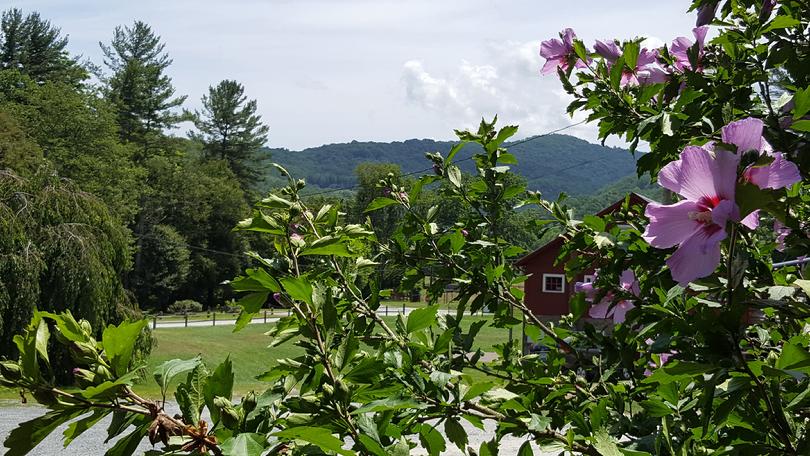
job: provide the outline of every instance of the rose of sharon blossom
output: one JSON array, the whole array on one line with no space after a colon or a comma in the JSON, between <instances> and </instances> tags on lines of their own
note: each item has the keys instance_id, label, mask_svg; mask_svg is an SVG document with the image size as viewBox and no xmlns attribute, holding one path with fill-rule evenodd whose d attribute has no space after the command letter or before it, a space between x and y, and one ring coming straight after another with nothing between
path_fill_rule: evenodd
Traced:
<instances>
[{"instance_id":1,"label":"rose of sharon blossom","mask_svg":"<svg viewBox=\"0 0 810 456\"><path fill-rule=\"evenodd\" d=\"M698 72L702 71L701 63L704 53L704 48L705 38L708 31L708 26L702 26L693 29L693 34L695 38L695 42L685 37L677 37L672 43L670 49L670 54L674 57L675 61L673 65L678 71L683 71L687 69ZM697 68L693 68L688 56L688 50L693 47L697 42L698 51Z\"/></svg>"},{"instance_id":2,"label":"rose of sharon blossom","mask_svg":"<svg viewBox=\"0 0 810 456\"><path fill-rule=\"evenodd\" d=\"M623 323L627 312L633 308L633 303L627 300L622 300L611 307L615 295L609 291L605 296L598 304L592 305L589 311L589 316L593 318L606 319L611 317L614 323ZM620 288L636 296L640 295L639 285L632 270L625 270L620 277ZM581 282L576 282L574 288L575 292L584 292L586 300L591 301L595 298L597 291L592 282L585 283Z\"/></svg>"},{"instance_id":3,"label":"rose of sharon blossom","mask_svg":"<svg viewBox=\"0 0 810 456\"><path fill-rule=\"evenodd\" d=\"M649 365L652 368L657 368L661 367L668 362L670 358L678 354L678 351L672 350L666 353L662 353L658 354L659 361L658 363L650 362ZM655 342L649 338L645 340L646 345L651 345ZM645 376L649 376L652 375L652 371L646 369L644 373Z\"/></svg>"},{"instance_id":4,"label":"rose of sharon blossom","mask_svg":"<svg viewBox=\"0 0 810 456\"><path fill-rule=\"evenodd\" d=\"M738 158L735 154L724 150L716 150L713 157L710 151L701 147L687 146L680 155L680 159L667 164L660 172L658 178L660 185L685 199L674 204L666 205L650 202L645 209L650 222L642 237L654 247L663 249L678 246L677 250L667 260L673 279L682 285L711 274L720 262L720 242L727 237L725 229L728 220L739 221L739 209L735 201L735 189Z\"/></svg>"},{"instance_id":5,"label":"rose of sharon blossom","mask_svg":"<svg viewBox=\"0 0 810 456\"><path fill-rule=\"evenodd\" d=\"M786 248L785 241L787 237L791 233L791 229L784 225L778 220L775 220L773 228L777 236L776 239L777 246L776 249L782 253Z\"/></svg>"},{"instance_id":6,"label":"rose of sharon blossom","mask_svg":"<svg viewBox=\"0 0 810 456\"><path fill-rule=\"evenodd\" d=\"M561 39L552 39L542 42L539 54L547 60L541 70L541 74L549 74L555 72L558 67L566 71L569 69L571 60L576 59L574 64L576 68L583 68L587 65L575 56L573 40L577 37L571 28L567 28L559 34Z\"/></svg>"},{"instance_id":7,"label":"rose of sharon blossom","mask_svg":"<svg viewBox=\"0 0 810 456\"><path fill-rule=\"evenodd\" d=\"M784 158L782 152L775 152L762 135L764 125L763 120L751 117L733 122L722 128L721 133L723 143L736 145L737 155L741 157L745 153L751 151L772 157L773 161L767 165L758 167L750 166L743 173L744 179L762 189L779 189L787 187L801 180L801 175L796 164Z\"/></svg>"},{"instance_id":8,"label":"rose of sharon blossom","mask_svg":"<svg viewBox=\"0 0 810 456\"><path fill-rule=\"evenodd\" d=\"M767 142L762 135L764 124L761 119L747 118L729 124L721 129L722 143L735 145L738 159L745 153L753 151L763 156L769 156L774 159L766 166L750 166L743 171L743 179L762 189L778 189L787 187L801 180L801 176L797 166L792 162L785 159L782 153L773 151L772 147ZM754 229L759 225L759 211L757 210L746 216L741 222L749 228Z\"/></svg>"},{"instance_id":9,"label":"rose of sharon blossom","mask_svg":"<svg viewBox=\"0 0 810 456\"><path fill-rule=\"evenodd\" d=\"M620 85L622 87L666 82L669 74L657 65L658 51L642 48L639 52L635 68L632 71L626 68L623 70ZM605 42L597 40L594 46L595 52L606 60L608 68L611 68L622 55L622 51L614 40Z\"/></svg>"}]
</instances>

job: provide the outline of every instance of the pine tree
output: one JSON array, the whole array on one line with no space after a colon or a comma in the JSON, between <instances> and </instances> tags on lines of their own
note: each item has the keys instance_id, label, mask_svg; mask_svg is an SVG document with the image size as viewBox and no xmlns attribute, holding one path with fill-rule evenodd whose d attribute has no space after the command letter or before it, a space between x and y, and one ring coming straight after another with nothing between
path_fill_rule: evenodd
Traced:
<instances>
[{"instance_id":1,"label":"pine tree","mask_svg":"<svg viewBox=\"0 0 810 456\"><path fill-rule=\"evenodd\" d=\"M205 158L225 160L239 180L244 189L250 188L260 181L261 171L258 167L258 162L265 157L260 157L259 153L267 138L269 127L261 123L261 116L256 114L257 108L257 100L248 100L244 93L244 85L232 80L223 80L215 87L209 87L209 93L202 97L202 112L195 110L191 117L199 132L189 132L189 138L202 142Z\"/></svg>"},{"instance_id":2,"label":"pine tree","mask_svg":"<svg viewBox=\"0 0 810 456\"><path fill-rule=\"evenodd\" d=\"M121 139L125 142L133 142L139 144L141 151L136 159L142 160L153 154L156 143L164 129L173 126L182 120L182 116L173 111L185 101L186 96L175 97L175 90L170 77L165 74L166 68L173 62L164 51L165 46L147 23L135 21L132 27L122 26L116 27L113 38L109 46L99 42L105 57L104 64L113 73L107 80L108 97L116 107Z\"/></svg>"},{"instance_id":3,"label":"pine tree","mask_svg":"<svg viewBox=\"0 0 810 456\"><path fill-rule=\"evenodd\" d=\"M76 58L70 56L66 48L68 41L67 37L63 37L59 28L53 27L49 21L45 20L36 12L24 16L22 10L13 8L3 12L0 21L0 68L18 70L40 84L48 81L66 83L75 87L87 78L87 71L78 62Z\"/></svg>"}]
</instances>

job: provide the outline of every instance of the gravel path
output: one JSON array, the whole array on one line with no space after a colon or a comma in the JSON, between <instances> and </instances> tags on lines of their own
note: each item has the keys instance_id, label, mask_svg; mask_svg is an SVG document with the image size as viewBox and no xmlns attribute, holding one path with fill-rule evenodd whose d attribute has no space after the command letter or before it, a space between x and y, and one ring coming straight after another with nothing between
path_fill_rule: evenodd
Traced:
<instances>
[{"instance_id":1,"label":"gravel path","mask_svg":"<svg viewBox=\"0 0 810 456\"><path fill-rule=\"evenodd\" d=\"M115 441L105 444L106 428L112 417L108 416L98 424L73 441L69 447L64 448L61 438L61 434L68 425L61 426L37 446L29 455L34 456L51 456L66 452L74 455L87 456L103 456L106 450L112 446ZM0 402L0 440L4 440L12 429L19 423L33 419L45 413L45 409L38 406L22 406L7 402ZM492 438L495 424L488 421L485 432L470 425L463 419L462 424L469 435L470 445L477 450L482 442ZM523 443L522 439L503 439L499 454L506 455L515 455ZM446 451L442 455L455 456L460 456L464 454L448 441ZM135 454L141 454L153 448L145 438ZM540 456L550 456L558 453L541 452L534 446L534 454ZM422 456L428 453L420 448L416 448L410 454ZM0 448L0 455L5 454L5 448ZM439 430L444 428L440 425Z\"/></svg>"}]
</instances>

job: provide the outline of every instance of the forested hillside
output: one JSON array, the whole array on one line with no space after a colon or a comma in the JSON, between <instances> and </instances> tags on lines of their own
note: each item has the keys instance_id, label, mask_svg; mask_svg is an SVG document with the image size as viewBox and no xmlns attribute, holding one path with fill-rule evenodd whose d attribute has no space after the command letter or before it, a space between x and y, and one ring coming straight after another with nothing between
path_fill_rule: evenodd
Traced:
<instances>
[{"instance_id":1,"label":"forested hillside","mask_svg":"<svg viewBox=\"0 0 810 456\"><path fill-rule=\"evenodd\" d=\"M628 150L599 146L571 136L555 134L528 141L517 141L514 147L506 146L519 162L514 168L516 173L526 178L530 189L538 190L551 198L562 192L572 195L588 195L625 177L635 173L635 159ZM356 176L349 172L364 162L393 163L399 165L403 173L412 173L428 168L430 164L424 157L425 153L438 151L446 153L454 143L424 139L413 139L402 142L357 142L324 145L299 151L283 149L270 149L273 160L284 165L296 176L306 178L309 183L327 189L351 187L357 183ZM474 172L474 163L467 159L477 151L474 146L468 146L457 155L461 169L468 173ZM271 174L265 183L270 187L282 183Z\"/></svg>"}]
</instances>

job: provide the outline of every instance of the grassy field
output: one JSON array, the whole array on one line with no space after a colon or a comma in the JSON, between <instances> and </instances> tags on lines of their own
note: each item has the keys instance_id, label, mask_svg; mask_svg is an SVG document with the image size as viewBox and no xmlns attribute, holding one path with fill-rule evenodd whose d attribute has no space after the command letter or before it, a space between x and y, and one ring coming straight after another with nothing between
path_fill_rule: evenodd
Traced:
<instances>
[{"instance_id":1,"label":"grassy field","mask_svg":"<svg viewBox=\"0 0 810 456\"><path fill-rule=\"evenodd\" d=\"M136 391L148 397L158 398L159 390L151 375L157 365L171 359L190 359L200 354L208 367L212 369L229 356L234 363L235 375L235 392L239 395L251 390L265 388L268 384L257 381L255 377L270 369L275 364L275 360L299 355L303 351L290 341L278 347L267 348L270 338L264 334L273 324L252 324L235 334L232 326L203 327L160 329L154 331L157 344L148 362L147 372L150 376L142 383L135 386ZM508 337L508 330L485 325L478 334L477 343L484 351L492 351L493 345L505 342ZM17 392L0 388L0 399L18 399ZM487 317L470 317L465 320L466 327L473 322ZM484 375L476 372L469 373L483 380ZM515 332L515 339L520 337L519 326ZM383 317L391 323L396 319L392 317Z\"/></svg>"}]
</instances>

